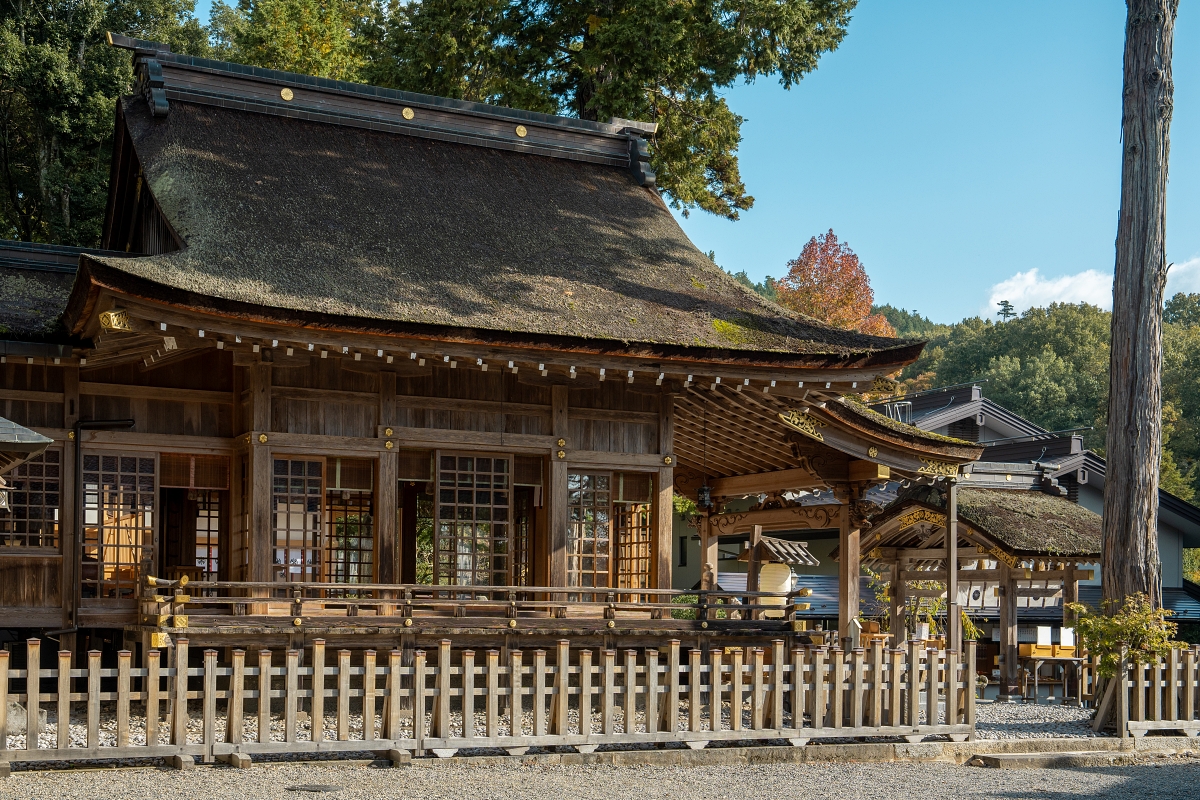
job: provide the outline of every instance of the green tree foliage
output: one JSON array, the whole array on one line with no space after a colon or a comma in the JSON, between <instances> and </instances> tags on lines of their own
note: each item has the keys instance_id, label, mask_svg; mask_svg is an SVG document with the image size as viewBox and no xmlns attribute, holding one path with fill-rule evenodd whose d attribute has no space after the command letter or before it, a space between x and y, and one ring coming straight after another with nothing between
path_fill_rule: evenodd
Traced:
<instances>
[{"instance_id":1,"label":"green tree foliage","mask_svg":"<svg viewBox=\"0 0 1200 800\"><path fill-rule=\"evenodd\" d=\"M107 187L116 98L130 90L132 77L128 53L106 46L105 33L110 30L170 43L178 52L195 52L206 47L207 35L192 15L193 3L185 0L37 0L0 5L0 182L0 236L14 239L82 245L98 245L107 198Z\"/></svg>"},{"instance_id":2,"label":"green tree foliage","mask_svg":"<svg viewBox=\"0 0 1200 800\"><path fill-rule=\"evenodd\" d=\"M751 81L760 76L775 77L788 89L816 67L820 56L842 42L856 0L688 0L607 0L601 3L564 0L424 0L416 4L391 1L384 18L381 46L365 73L372 83L601 121L614 117L658 122L660 127L651 140L652 164L673 205L686 211L697 208L734 219L753 202L740 177L736 154L743 118L730 109L720 92L740 80Z\"/></svg>"},{"instance_id":3,"label":"green tree foliage","mask_svg":"<svg viewBox=\"0 0 1200 800\"><path fill-rule=\"evenodd\" d=\"M871 313L883 316L895 330L898 337L907 338L929 338L949 333L951 326L942 324L934 323L927 318L922 316L915 310L899 309L888 304L872 306Z\"/></svg>"},{"instance_id":4,"label":"green tree foliage","mask_svg":"<svg viewBox=\"0 0 1200 800\"><path fill-rule=\"evenodd\" d=\"M1110 613L1101 613L1080 603L1067 604L1067 608L1078 615L1076 629L1082 646L1091 654L1100 657L1096 672L1102 677L1109 678L1117 675L1121 651L1124 646L1129 663L1151 664L1167 657L1173 645L1172 640L1177 631L1177 625L1165 619L1175 612L1154 608L1147 596L1141 593L1125 598L1120 608Z\"/></svg>"}]
</instances>

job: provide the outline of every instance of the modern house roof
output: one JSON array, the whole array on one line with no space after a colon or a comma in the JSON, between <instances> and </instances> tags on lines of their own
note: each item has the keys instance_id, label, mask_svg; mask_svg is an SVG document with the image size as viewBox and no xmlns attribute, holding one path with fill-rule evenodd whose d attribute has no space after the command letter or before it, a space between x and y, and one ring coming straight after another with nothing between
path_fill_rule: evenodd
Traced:
<instances>
[{"instance_id":1,"label":"modern house roof","mask_svg":"<svg viewBox=\"0 0 1200 800\"><path fill-rule=\"evenodd\" d=\"M172 54L164 45L112 38L133 51L144 95L124 99L118 110L118 139L126 137L132 173L114 166L113 207L120 207L144 183L177 248L135 258L87 255L68 315L76 325L85 314L88 291L96 285L221 315L389 333L444 331L483 341L582 343L610 351L691 352L708 349L723 359L765 354L794 366L876 366L906 363L918 355L923 343L848 332L787 311L737 283L691 243L653 187L639 152L647 125L620 121L593 123L275 72Z\"/></svg>"}]
</instances>

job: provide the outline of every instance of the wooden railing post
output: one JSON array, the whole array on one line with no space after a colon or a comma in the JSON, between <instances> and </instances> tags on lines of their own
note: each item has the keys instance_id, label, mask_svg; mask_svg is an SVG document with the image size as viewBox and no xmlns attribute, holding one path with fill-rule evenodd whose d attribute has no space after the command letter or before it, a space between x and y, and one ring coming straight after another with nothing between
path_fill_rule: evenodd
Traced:
<instances>
[{"instance_id":1,"label":"wooden railing post","mask_svg":"<svg viewBox=\"0 0 1200 800\"><path fill-rule=\"evenodd\" d=\"M494 739L498 734L499 678L499 650L487 650L486 657L486 681L485 714L486 736Z\"/></svg>"},{"instance_id":2,"label":"wooden railing post","mask_svg":"<svg viewBox=\"0 0 1200 800\"><path fill-rule=\"evenodd\" d=\"M388 696L386 708L385 739L396 740L401 738L400 721L400 715L402 707L401 698L402 691L401 670L402 650L394 649L389 652L388 664L387 687Z\"/></svg>"},{"instance_id":3,"label":"wooden railing post","mask_svg":"<svg viewBox=\"0 0 1200 800\"><path fill-rule=\"evenodd\" d=\"M515 737L523 735L523 696L522 663L523 655L522 651L515 649L510 651L510 701L509 705L510 735Z\"/></svg>"},{"instance_id":4,"label":"wooden railing post","mask_svg":"<svg viewBox=\"0 0 1200 800\"><path fill-rule=\"evenodd\" d=\"M211 763L215 760L213 754L213 747L216 741L217 673L217 650L210 648L203 651L202 706L202 725L203 743L205 747L203 758L204 763Z\"/></svg>"},{"instance_id":5,"label":"wooden railing post","mask_svg":"<svg viewBox=\"0 0 1200 800\"><path fill-rule=\"evenodd\" d=\"M413 709L413 737L415 741L414 748L418 756L424 755L425 719L427 704L427 680L426 651L417 649L414 654Z\"/></svg>"},{"instance_id":6,"label":"wooden railing post","mask_svg":"<svg viewBox=\"0 0 1200 800\"><path fill-rule=\"evenodd\" d=\"M945 725L958 725L959 698L958 687L958 652L954 649L946 649L945 654L944 686L945 694ZM936 714L936 705L933 710Z\"/></svg>"},{"instance_id":7,"label":"wooden railing post","mask_svg":"<svg viewBox=\"0 0 1200 800\"><path fill-rule=\"evenodd\" d=\"M889 710L888 719L891 726L899 727L903 725L904 713L903 693L904 667L904 650L899 647L889 650L890 662L888 692L888 700Z\"/></svg>"},{"instance_id":8,"label":"wooden railing post","mask_svg":"<svg viewBox=\"0 0 1200 800\"><path fill-rule=\"evenodd\" d=\"M0 650L0 741L1 749L7 749L8 724L9 671L10 653L6 650Z\"/></svg>"},{"instance_id":9,"label":"wooden railing post","mask_svg":"<svg viewBox=\"0 0 1200 800\"><path fill-rule=\"evenodd\" d=\"M542 649L536 649L534 655L534 672L533 676L534 690L532 707L533 719L533 736L545 736L547 729L546 719L547 713L546 703L547 693L547 671L546 651Z\"/></svg>"},{"instance_id":10,"label":"wooden railing post","mask_svg":"<svg viewBox=\"0 0 1200 800\"><path fill-rule=\"evenodd\" d=\"M840 646L834 646L830 652L830 664L832 672L830 683L830 727L837 728L843 727L845 719L844 692L845 663L844 652Z\"/></svg>"},{"instance_id":11,"label":"wooden railing post","mask_svg":"<svg viewBox=\"0 0 1200 800\"><path fill-rule=\"evenodd\" d=\"M1166 692L1166 719L1176 722L1179 718L1180 663L1179 650L1172 646L1169 652L1165 690Z\"/></svg>"},{"instance_id":12,"label":"wooden railing post","mask_svg":"<svg viewBox=\"0 0 1200 800\"><path fill-rule=\"evenodd\" d=\"M680 641L676 639L671 639L668 644L666 672L661 701L658 728L663 731L674 733L678 728L679 707L681 686L680 679L681 666L680 659Z\"/></svg>"},{"instance_id":13,"label":"wooden railing post","mask_svg":"<svg viewBox=\"0 0 1200 800\"><path fill-rule=\"evenodd\" d=\"M624 680L622 685L623 701L623 729L626 734L636 733L637 668L636 661L637 651L633 649L626 649L624 664Z\"/></svg>"},{"instance_id":14,"label":"wooden railing post","mask_svg":"<svg viewBox=\"0 0 1200 800\"><path fill-rule=\"evenodd\" d=\"M722 699L723 691L722 664L723 650L719 648L712 648L710 652L710 662L708 700L710 731L719 731L723 729L722 720L723 704Z\"/></svg>"},{"instance_id":15,"label":"wooden railing post","mask_svg":"<svg viewBox=\"0 0 1200 800\"><path fill-rule=\"evenodd\" d=\"M592 716L593 702L593 651L589 649L579 651L580 674L579 687L579 733L584 736L591 735L593 728L593 720Z\"/></svg>"},{"instance_id":16,"label":"wooden railing post","mask_svg":"<svg viewBox=\"0 0 1200 800\"><path fill-rule=\"evenodd\" d=\"M297 738L299 675L299 661L300 651L295 649L289 649L286 653L285 695L284 700L285 722L285 742L295 742Z\"/></svg>"},{"instance_id":17,"label":"wooden railing post","mask_svg":"<svg viewBox=\"0 0 1200 800\"><path fill-rule=\"evenodd\" d=\"M803 728L804 715L807 703L807 698L804 659L804 649L800 647L794 647L791 652L791 670L790 674L792 727L796 732ZM782 719L779 726L782 727Z\"/></svg>"},{"instance_id":18,"label":"wooden railing post","mask_svg":"<svg viewBox=\"0 0 1200 800\"><path fill-rule=\"evenodd\" d=\"M337 741L347 741L349 737L350 664L352 652L348 649L340 649L337 654L337 692L336 731Z\"/></svg>"},{"instance_id":19,"label":"wooden railing post","mask_svg":"<svg viewBox=\"0 0 1200 800\"><path fill-rule=\"evenodd\" d=\"M377 698L376 650L370 649L364 652L363 659L364 667L363 690L363 733L362 737L364 741L372 741L376 739Z\"/></svg>"},{"instance_id":20,"label":"wooden railing post","mask_svg":"<svg viewBox=\"0 0 1200 800\"><path fill-rule=\"evenodd\" d=\"M645 721L645 733L658 733L660 720L660 710L658 705L660 689L659 682L659 651L653 647L646 647L645 652L645 668L646 672L644 705Z\"/></svg>"},{"instance_id":21,"label":"wooden railing post","mask_svg":"<svg viewBox=\"0 0 1200 800\"><path fill-rule=\"evenodd\" d=\"M977 643L972 640L967 642L965 670L966 675L965 708L965 723L971 727L972 731L970 735L974 740L974 731L976 723L976 669Z\"/></svg>"},{"instance_id":22,"label":"wooden railing post","mask_svg":"<svg viewBox=\"0 0 1200 800\"><path fill-rule=\"evenodd\" d=\"M116 716L117 731L116 742L118 747L125 747L129 746L130 733L129 729L130 717L130 704L132 653L128 650L120 650L118 655L117 695Z\"/></svg>"},{"instance_id":23,"label":"wooden railing post","mask_svg":"<svg viewBox=\"0 0 1200 800\"><path fill-rule=\"evenodd\" d=\"M616 672L615 663L616 651L607 649L602 652L603 659L602 666L602 708L601 712L602 722L601 730L603 734L609 735L615 732L614 721L615 716L614 709L616 689L615 672Z\"/></svg>"},{"instance_id":24,"label":"wooden railing post","mask_svg":"<svg viewBox=\"0 0 1200 800\"><path fill-rule=\"evenodd\" d=\"M566 736L569 732L569 697L570 655L569 640L558 640L557 646L555 686L555 693L553 701L554 712L553 717L553 733L560 736Z\"/></svg>"},{"instance_id":25,"label":"wooden railing post","mask_svg":"<svg viewBox=\"0 0 1200 800\"><path fill-rule=\"evenodd\" d=\"M175 667L175 674L172 682L171 713L171 743L177 745L186 745L188 717L187 706L188 664L188 639L179 637L176 641L174 657Z\"/></svg>"},{"instance_id":26,"label":"wooden railing post","mask_svg":"<svg viewBox=\"0 0 1200 800\"><path fill-rule=\"evenodd\" d=\"M475 652L469 649L462 652L462 736L469 739L475 737Z\"/></svg>"},{"instance_id":27,"label":"wooden railing post","mask_svg":"<svg viewBox=\"0 0 1200 800\"><path fill-rule=\"evenodd\" d=\"M882 718L884 671L883 642L877 639L872 644L870 652L870 681L871 685L869 699L869 725L876 728L882 726Z\"/></svg>"},{"instance_id":28,"label":"wooden railing post","mask_svg":"<svg viewBox=\"0 0 1200 800\"><path fill-rule=\"evenodd\" d=\"M27 642L27 667L26 738L26 749L41 749L40 739L41 727L39 723L41 698L40 686L41 666L40 661L41 657L40 640L31 638Z\"/></svg>"},{"instance_id":29,"label":"wooden railing post","mask_svg":"<svg viewBox=\"0 0 1200 800\"><path fill-rule=\"evenodd\" d=\"M926 724L930 726L937 726L940 722L938 709L939 689L939 666L941 651L931 648L926 650L927 660L926 683Z\"/></svg>"},{"instance_id":30,"label":"wooden railing post","mask_svg":"<svg viewBox=\"0 0 1200 800\"><path fill-rule=\"evenodd\" d=\"M863 648L857 647L852 650L852 684L850 688L850 725L854 728L862 727L864 716L865 682L865 652Z\"/></svg>"},{"instance_id":31,"label":"wooden railing post","mask_svg":"<svg viewBox=\"0 0 1200 800\"><path fill-rule=\"evenodd\" d=\"M1128 676L1129 672L1129 666L1127 654L1127 646L1122 642L1120 649L1117 673L1113 680L1118 681L1116 688L1117 713L1116 720L1119 739L1129 738L1128 723L1130 719L1130 700Z\"/></svg>"},{"instance_id":32,"label":"wooden railing post","mask_svg":"<svg viewBox=\"0 0 1200 800\"><path fill-rule=\"evenodd\" d=\"M770 713L770 723L768 727L777 730L784 730L784 693L786 664L785 663L785 648L783 640L777 639L772 641L772 647L770 693L769 709Z\"/></svg>"},{"instance_id":33,"label":"wooden railing post","mask_svg":"<svg viewBox=\"0 0 1200 800\"><path fill-rule=\"evenodd\" d=\"M259 652L258 667L259 671L258 680L258 743L268 743L272 740L271 729L270 699L272 680L271 672L272 656L272 650L262 648Z\"/></svg>"},{"instance_id":34,"label":"wooden railing post","mask_svg":"<svg viewBox=\"0 0 1200 800\"><path fill-rule=\"evenodd\" d=\"M823 647L817 647L812 650L813 662L812 672L813 690L811 694L812 700L812 706L809 711L813 730L820 730L825 727L828 692L825 663L827 650Z\"/></svg>"},{"instance_id":35,"label":"wooden railing post","mask_svg":"<svg viewBox=\"0 0 1200 800\"><path fill-rule=\"evenodd\" d=\"M762 647L754 647L751 654L751 722L752 730L760 730L764 728L766 714L765 707L765 653Z\"/></svg>"},{"instance_id":36,"label":"wooden railing post","mask_svg":"<svg viewBox=\"0 0 1200 800\"><path fill-rule=\"evenodd\" d=\"M312 676L310 683L312 693L310 718L311 722L310 739L314 742L320 742L324 740L324 709L326 656L324 639L313 639L311 656Z\"/></svg>"},{"instance_id":37,"label":"wooden railing post","mask_svg":"<svg viewBox=\"0 0 1200 800\"><path fill-rule=\"evenodd\" d=\"M244 739L244 725L243 721L245 700L245 651L241 649L234 649L231 655L231 674L229 684L229 698L227 706L226 742L233 744L241 744ZM315 715L314 717L314 732L315 728Z\"/></svg>"},{"instance_id":38,"label":"wooden railing post","mask_svg":"<svg viewBox=\"0 0 1200 800\"><path fill-rule=\"evenodd\" d=\"M744 660L744 650L740 647L734 647L731 655L730 676L730 714L731 730L738 731L743 730L743 707L744 703L743 686Z\"/></svg>"},{"instance_id":39,"label":"wooden railing post","mask_svg":"<svg viewBox=\"0 0 1200 800\"><path fill-rule=\"evenodd\" d=\"M436 683L437 698L435 704L434 722L431 727L436 737L444 739L449 737L450 729L451 671L451 640L443 639L439 643Z\"/></svg>"},{"instance_id":40,"label":"wooden railing post","mask_svg":"<svg viewBox=\"0 0 1200 800\"><path fill-rule=\"evenodd\" d=\"M58 654L57 681L57 749L67 749L70 745L70 706L71 684L70 674L72 653L68 650L60 650Z\"/></svg>"},{"instance_id":41,"label":"wooden railing post","mask_svg":"<svg viewBox=\"0 0 1200 800\"><path fill-rule=\"evenodd\" d=\"M1187 649L1184 656L1183 705L1183 719L1190 722L1196 719L1196 683L1197 679L1196 670L1197 663L1196 654L1198 649L1194 646Z\"/></svg>"},{"instance_id":42,"label":"wooden railing post","mask_svg":"<svg viewBox=\"0 0 1200 800\"><path fill-rule=\"evenodd\" d=\"M688 731L693 732L698 732L702 730L702 685L701 681L702 663L702 651L698 648L692 648L689 652L688 675Z\"/></svg>"},{"instance_id":43,"label":"wooden railing post","mask_svg":"<svg viewBox=\"0 0 1200 800\"><path fill-rule=\"evenodd\" d=\"M101 655L100 651L93 650L88 652L87 700L87 748L93 749L99 746L100 687Z\"/></svg>"},{"instance_id":44,"label":"wooden railing post","mask_svg":"<svg viewBox=\"0 0 1200 800\"><path fill-rule=\"evenodd\" d=\"M906 689L908 694L907 699L908 718L906 724L916 730L920 725L920 693L921 689L920 674L921 655L924 651L919 640L914 639L909 642Z\"/></svg>"},{"instance_id":45,"label":"wooden railing post","mask_svg":"<svg viewBox=\"0 0 1200 800\"><path fill-rule=\"evenodd\" d=\"M162 692L161 687L161 651L157 649L151 649L146 655L147 674L146 681L146 746L158 746L161 733L161 717L160 712Z\"/></svg>"}]
</instances>

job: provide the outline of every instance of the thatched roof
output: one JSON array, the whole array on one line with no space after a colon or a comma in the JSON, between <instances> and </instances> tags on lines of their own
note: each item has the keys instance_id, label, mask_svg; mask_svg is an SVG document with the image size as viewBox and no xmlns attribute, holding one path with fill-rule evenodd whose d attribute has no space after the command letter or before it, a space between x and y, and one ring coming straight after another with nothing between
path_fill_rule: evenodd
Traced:
<instances>
[{"instance_id":1,"label":"thatched roof","mask_svg":"<svg viewBox=\"0 0 1200 800\"><path fill-rule=\"evenodd\" d=\"M153 116L144 97L124 99L119 112L151 194L185 248L173 252L130 259L86 257L87 272L111 286L224 313L305 320L318 316L355 320L380 330L399 325L443 326L472 331L818 356L838 363L881 353L871 363L912 361L921 344L837 329L786 311L736 282L693 245L652 186L641 186L628 166L508 149L508 144L464 136L432 137L396 124L379 131L328 113L288 116L261 103L217 101L185 88L171 98L166 116ZM258 88L300 77L204 61L204 75L221 77L220 92L236 94L241 81ZM538 117L538 130L576 139L596 135L577 121ZM160 52L169 91L195 60ZM439 100L438 114L526 114L474 105L462 112ZM397 108L358 86L354 107ZM353 87L305 88L343 101Z\"/></svg>"},{"instance_id":2,"label":"thatched roof","mask_svg":"<svg viewBox=\"0 0 1200 800\"><path fill-rule=\"evenodd\" d=\"M1100 555L1102 532L1100 515L1063 497L1046 493L1037 489L978 489L960 485L958 492L958 514L960 521L994 540L1017 556L1071 557ZM898 498L870 519L875 527L916 507L924 507L940 512L945 512L945 493L934 486L921 485L904 490Z\"/></svg>"},{"instance_id":3,"label":"thatched roof","mask_svg":"<svg viewBox=\"0 0 1200 800\"><path fill-rule=\"evenodd\" d=\"M0 418L0 474L4 473L23 462L40 454L51 444L53 440L4 418Z\"/></svg>"}]
</instances>

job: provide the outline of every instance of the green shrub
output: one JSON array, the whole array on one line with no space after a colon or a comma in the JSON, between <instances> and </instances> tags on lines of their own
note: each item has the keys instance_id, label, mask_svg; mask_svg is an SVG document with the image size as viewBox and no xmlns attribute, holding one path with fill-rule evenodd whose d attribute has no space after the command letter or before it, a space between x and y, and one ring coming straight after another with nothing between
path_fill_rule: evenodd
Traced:
<instances>
[{"instance_id":1,"label":"green shrub","mask_svg":"<svg viewBox=\"0 0 1200 800\"><path fill-rule=\"evenodd\" d=\"M1115 677L1120 661L1120 651L1123 644L1127 647L1127 656L1133 663L1150 664L1168 656L1170 650L1177 645L1171 641L1177 632L1177 625L1165 619L1174 612L1164 609L1155 609L1145 593L1138 593L1125 599L1118 610L1110 615L1099 612L1081 603L1069 603L1067 608L1079 616L1075 628L1080 643L1090 654L1099 658L1097 670L1099 677ZM1106 606L1110 609L1117 601L1105 601Z\"/></svg>"}]
</instances>

